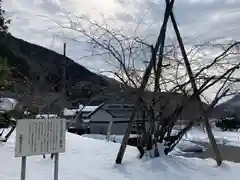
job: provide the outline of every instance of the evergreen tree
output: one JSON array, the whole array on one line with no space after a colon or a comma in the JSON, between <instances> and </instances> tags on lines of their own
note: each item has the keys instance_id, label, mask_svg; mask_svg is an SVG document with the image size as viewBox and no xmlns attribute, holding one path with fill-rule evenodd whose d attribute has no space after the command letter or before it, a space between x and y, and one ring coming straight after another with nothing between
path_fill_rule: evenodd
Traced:
<instances>
[{"instance_id":1,"label":"evergreen tree","mask_svg":"<svg viewBox=\"0 0 240 180\"><path fill-rule=\"evenodd\" d=\"M2 4L2 0L0 0L0 31L8 32L8 27L11 21L12 20L8 19L6 21L5 16L5 11L2 6L3 2Z\"/></svg>"}]
</instances>

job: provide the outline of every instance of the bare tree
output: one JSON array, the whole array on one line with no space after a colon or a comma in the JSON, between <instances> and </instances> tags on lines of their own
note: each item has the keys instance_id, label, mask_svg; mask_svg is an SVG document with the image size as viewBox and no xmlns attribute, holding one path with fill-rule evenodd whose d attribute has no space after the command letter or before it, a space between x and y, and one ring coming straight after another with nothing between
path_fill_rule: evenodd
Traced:
<instances>
[{"instance_id":1,"label":"bare tree","mask_svg":"<svg viewBox=\"0 0 240 180\"><path fill-rule=\"evenodd\" d=\"M103 57L110 64L115 64L115 68L106 72L113 74L122 84L122 88L126 91L135 91L134 106L129 122L128 126L116 159L117 164L121 163L133 125L136 121L140 121L143 128L138 132L141 146L140 151L143 157L143 153L154 151L154 154L148 153L153 157L160 156L158 144L164 145L165 154L169 153L196 122L203 122L216 157L217 164L220 165L222 161L218 148L209 123L209 115L217 103L224 97L232 95L238 90L233 85L240 81L236 76L236 69L238 69L240 64L235 58L239 58L238 48L239 42L223 45L207 43L193 46L190 50L186 50L177 25L172 9L175 0L166 0L166 7L163 22L158 36L155 45L150 44L143 38L126 36L121 30L111 29L107 25L103 25L75 16L80 21L74 21L69 17L70 26L65 26L58 24L63 28L82 34L86 37L91 48L91 56L96 56ZM194 106L198 110L199 114L190 118L188 122L177 134L173 135L172 130L188 106ZM170 45L165 43L168 20L171 20L176 36L176 41ZM205 95L212 87L219 87L211 102L204 102ZM204 53L205 46L212 49L217 49L217 53L221 52L220 55L214 58ZM76 25L82 21L87 22L87 29ZM145 95L150 92L150 98ZM207 61L202 61L199 59L207 59ZM73 40L78 42L78 38ZM218 73L212 73L217 71L218 69Z\"/></svg>"}]
</instances>

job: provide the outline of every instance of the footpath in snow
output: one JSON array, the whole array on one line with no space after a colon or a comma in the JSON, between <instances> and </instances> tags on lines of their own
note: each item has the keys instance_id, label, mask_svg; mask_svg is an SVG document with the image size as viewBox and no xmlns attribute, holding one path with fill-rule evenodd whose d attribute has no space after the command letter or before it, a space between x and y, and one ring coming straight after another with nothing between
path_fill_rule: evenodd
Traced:
<instances>
[{"instance_id":1,"label":"footpath in snow","mask_svg":"<svg viewBox=\"0 0 240 180\"><path fill-rule=\"evenodd\" d=\"M67 133L66 146L66 152L60 155L59 180L105 180L109 179L120 180L127 180L166 179L172 180L176 179L181 180L209 180L224 180L228 179L235 180L239 180L239 174L240 164L237 164L229 162L224 162L223 167L217 168L214 160L189 159L175 156L162 157L146 161L136 159L137 153L136 148L130 147L128 146L122 165L115 165L114 163L116 155L120 145L119 143L115 143L98 140ZM20 178L20 168L21 158L14 158L14 134L9 141L10 142L0 144L1 161L0 176L0 180L16 180ZM53 180L53 162L50 158L43 159L42 156L27 157L27 169L26 180Z\"/></svg>"}]
</instances>

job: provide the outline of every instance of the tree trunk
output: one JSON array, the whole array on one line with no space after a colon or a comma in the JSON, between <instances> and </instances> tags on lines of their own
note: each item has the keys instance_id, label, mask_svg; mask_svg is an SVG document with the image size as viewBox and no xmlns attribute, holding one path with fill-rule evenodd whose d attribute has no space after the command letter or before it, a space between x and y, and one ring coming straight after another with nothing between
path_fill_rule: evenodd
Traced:
<instances>
[{"instance_id":1,"label":"tree trunk","mask_svg":"<svg viewBox=\"0 0 240 180\"><path fill-rule=\"evenodd\" d=\"M136 114L139 109L139 105L141 102L141 98L149 79L153 67L156 62L156 58L157 52L159 48L161 41L162 38L164 38L164 33L165 28L167 25L167 21L168 21L171 10L173 6L174 0L172 0L170 4L166 7L164 19L155 47L153 50L151 59L147 68L144 74L143 79L141 83L141 85L138 91L137 97L130 121L128 125L127 129L123 138L122 143L119 150L116 160L115 159L116 164L121 164L123 156L125 152L129 136L131 132L135 117ZM170 8L170 12L169 11Z\"/></svg>"}]
</instances>

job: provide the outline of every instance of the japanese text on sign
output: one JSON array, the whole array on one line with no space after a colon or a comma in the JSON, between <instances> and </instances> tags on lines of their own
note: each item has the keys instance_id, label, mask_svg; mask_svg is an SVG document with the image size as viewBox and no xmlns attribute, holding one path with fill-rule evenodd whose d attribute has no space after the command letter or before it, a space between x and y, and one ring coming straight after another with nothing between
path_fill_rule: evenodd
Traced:
<instances>
[{"instance_id":1,"label":"japanese text on sign","mask_svg":"<svg viewBox=\"0 0 240 180\"><path fill-rule=\"evenodd\" d=\"M16 157L29 156L45 154L56 153L61 153L65 152L66 123L66 119L21 119L17 121L16 134L16 138L15 155Z\"/></svg>"}]
</instances>

